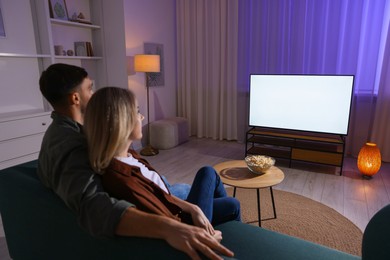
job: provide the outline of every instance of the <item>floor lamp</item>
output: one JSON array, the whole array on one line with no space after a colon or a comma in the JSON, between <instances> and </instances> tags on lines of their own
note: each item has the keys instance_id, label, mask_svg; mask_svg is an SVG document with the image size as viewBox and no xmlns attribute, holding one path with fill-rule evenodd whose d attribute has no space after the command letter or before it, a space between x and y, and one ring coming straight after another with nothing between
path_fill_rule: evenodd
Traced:
<instances>
[{"instance_id":1,"label":"floor lamp","mask_svg":"<svg viewBox=\"0 0 390 260\"><path fill-rule=\"evenodd\" d=\"M145 82L147 93L147 127L148 131L147 144L140 152L141 155L147 156L151 156L156 155L159 153L158 149L152 147L150 143L150 127L149 104L149 84L151 79L149 74L152 72L160 72L160 55L152 55L140 54L134 56L134 70L137 72L145 72Z\"/></svg>"}]
</instances>

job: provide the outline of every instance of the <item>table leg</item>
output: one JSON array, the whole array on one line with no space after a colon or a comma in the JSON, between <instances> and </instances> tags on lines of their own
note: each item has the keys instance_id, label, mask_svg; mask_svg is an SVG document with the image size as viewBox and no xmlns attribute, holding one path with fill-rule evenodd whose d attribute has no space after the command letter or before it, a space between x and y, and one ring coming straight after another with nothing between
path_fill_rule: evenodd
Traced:
<instances>
[{"instance_id":1,"label":"table leg","mask_svg":"<svg viewBox=\"0 0 390 260\"><path fill-rule=\"evenodd\" d=\"M276 213L276 211L274 199L272 186L271 185L270 190L271 196L273 209L274 215L275 220L277 218Z\"/></svg>"},{"instance_id":2,"label":"table leg","mask_svg":"<svg viewBox=\"0 0 390 260\"><path fill-rule=\"evenodd\" d=\"M260 189L257 189L257 198L258 206L257 204L258 208L258 219L259 227L261 227L261 218L260 203Z\"/></svg>"},{"instance_id":3,"label":"table leg","mask_svg":"<svg viewBox=\"0 0 390 260\"><path fill-rule=\"evenodd\" d=\"M236 192L236 187L234 187L233 194L234 199L235 198Z\"/></svg>"}]
</instances>

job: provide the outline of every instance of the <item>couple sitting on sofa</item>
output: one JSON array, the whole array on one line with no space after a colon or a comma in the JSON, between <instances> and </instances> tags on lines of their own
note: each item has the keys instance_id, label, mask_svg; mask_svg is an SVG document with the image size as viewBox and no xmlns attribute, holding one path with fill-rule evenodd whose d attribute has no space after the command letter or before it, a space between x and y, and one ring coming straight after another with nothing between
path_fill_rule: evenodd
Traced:
<instances>
[{"instance_id":1,"label":"couple sitting on sofa","mask_svg":"<svg viewBox=\"0 0 390 260\"><path fill-rule=\"evenodd\" d=\"M80 67L63 64L54 64L42 73L39 84L42 93L55 110L52 114L53 121L44 136L39 157L38 174L44 185L54 190L70 208L77 214L80 225L94 235L101 236L134 236L164 239L173 247L184 252L194 259L199 258L198 252L212 259L220 259L219 255L234 256L232 252L221 244L222 235L220 231L214 230L213 226L232 220L240 220L240 205L236 199L228 197L222 183L212 167L204 167L199 170L186 200L173 196L163 178L143 159L134 151L128 150L132 141L141 139L143 117L138 111L136 99L129 90L113 87L102 88L92 95L92 83L86 71Z\"/></svg>"}]
</instances>

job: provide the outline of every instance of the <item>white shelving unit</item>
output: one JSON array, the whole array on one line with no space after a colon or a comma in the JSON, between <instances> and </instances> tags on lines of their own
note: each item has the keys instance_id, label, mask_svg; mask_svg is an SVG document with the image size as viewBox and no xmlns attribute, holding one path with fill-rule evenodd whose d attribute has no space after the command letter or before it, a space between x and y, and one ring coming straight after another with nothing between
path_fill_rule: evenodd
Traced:
<instances>
[{"instance_id":1,"label":"white shelving unit","mask_svg":"<svg viewBox=\"0 0 390 260\"><path fill-rule=\"evenodd\" d=\"M44 99L39 90L39 79L41 72L53 63L66 63L83 67L88 71L89 75L95 82L95 86L114 85L127 87L126 56L123 4L122 0L111 1L97 0L66 0L69 17L74 12L82 12L92 24L88 24L51 18L48 0L19 0L17 1L2 1L2 9L6 38L0 38L0 76L1 80L0 111L0 169L8 167L37 158L43 135L51 121L50 115L51 107ZM74 50L74 44L78 41L87 41L92 43L94 56L65 56L55 55L54 45L63 45L64 50ZM104 31L115 27L115 38L104 37ZM117 14L115 16L109 15L113 13Z\"/></svg>"},{"instance_id":2,"label":"white shelving unit","mask_svg":"<svg viewBox=\"0 0 390 260\"><path fill-rule=\"evenodd\" d=\"M4 57L21 58L48 58L52 57L50 55L38 54L30 54L14 53L0 53L0 57Z\"/></svg>"},{"instance_id":3,"label":"white shelving unit","mask_svg":"<svg viewBox=\"0 0 390 260\"><path fill-rule=\"evenodd\" d=\"M98 25L91 24L87 24L69 21L54 19L55 18L50 18L50 22L52 26L55 25L63 26L71 28L70 30L72 30L72 28L82 28L86 30L88 34L92 33L96 33L99 34L100 32L101 27ZM55 55L54 58L56 59L87 60L101 60L103 56L65 56ZM92 41L91 36L89 37L85 37L81 37L91 42ZM65 28L60 28L63 29Z\"/></svg>"},{"instance_id":4,"label":"white shelving unit","mask_svg":"<svg viewBox=\"0 0 390 260\"><path fill-rule=\"evenodd\" d=\"M101 27L97 25L91 24L80 23L71 21L62 20L51 18L50 17L50 22L53 24L57 24L70 26L73 27L78 27L94 29L100 29Z\"/></svg>"}]
</instances>

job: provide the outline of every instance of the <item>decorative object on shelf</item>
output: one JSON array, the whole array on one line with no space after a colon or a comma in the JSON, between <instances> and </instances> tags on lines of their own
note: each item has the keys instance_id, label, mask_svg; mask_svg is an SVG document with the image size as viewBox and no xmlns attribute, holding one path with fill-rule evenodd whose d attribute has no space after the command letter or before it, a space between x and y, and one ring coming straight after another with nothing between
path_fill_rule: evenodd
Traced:
<instances>
[{"instance_id":1,"label":"decorative object on shelf","mask_svg":"<svg viewBox=\"0 0 390 260\"><path fill-rule=\"evenodd\" d=\"M369 179L378 172L381 166L381 154L379 149L375 143L373 143L367 142L361 149L358 155L357 165L359 170L363 175L364 178Z\"/></svg>"},{"instance_id":2,"label":"decorative object on shelf","mask_svg":"<svg viewBox=\"0 0 390 260\"><path fill-rule=\"evenodd\" d=\"M4 23L2 15L2 11L1 2L0 3L0 37L4 37L6 36L5 32Z\"/></svg>"},{"instance_id":3,"label":"decorative object on shelf","mask_svg":"<svg viewBox=\"0 0 390 260\"><path fill-rule=\"evenodd\" d=\"M149 73L147 78L148 80L147 84L149 87L154 86L164 86L164 61L163 48L163 44L153 43L144 43L144 48L145 54L159 55L160 59L160 71L158 72L153 72Z\"/></svg>"},{"instance_id":4,"label":"decorative object on shelf","mask_svg":"<svg viewBox=\"0 0 390 260\"><path fill-rule=\"evenodd\" d=\"M149 83L152 82L150 78L152 75L150 75L154 73L160 72L160 55L149 55L141 54L134 56L134 70L137 72L145 72L146 81L147 99L147 130L148 128L147 144L140 152L141 155L147 156L151 156L156 155L159 153L158 149L153 148L150 143L150 127L149 104Z\"/></svg>"},{"instance_id":5,"label":"decorative object on shelf","mask_svg":"<svg viewBox=\"0 0 390 260\"><path fill-rule=\"evenodd\" d=\"M275 159L271 157L262 155L251 155L245 157L245 161L250 171L256 174L263 174L275 164Z\"/></svg>"},{"instance_id":6,"label":"decorative object on shelf","mask_svg":"<svg viewBox=\"0 0 390 260\"><path fill-rule=\"evenodd\" d=\"M68 56L73 56L74 55L74 51L70 49L69 50L68 49L66 53L67 55Z\"/></svg>"},{"instance_id":7,"label":"decorative object on shelf","mask_svg":"<svg viewBox=\"0 0 390 260\"><path fill-rule=\"evenodd\" d=\"M65 20L69 20L67 11L66 4L65 0L49 0L50 12L50 17L57 19Z\"/></svg>"},{"instance_id":8,"label":"decorative object on shelf","mask_svg":"<svg viewBox=\"0 0 390 260\"><path fill-rule=\"evenodd\" d=\"M78 15L75 11L72 16L70 20L76 22L88 24L92 24L91 21L85 19L85 17L83 13L81 11Z\"/></svg>"},{"instance_id":9,"label":"decorative object on shelf","mask_svg":"<svg viewBox=\"0 0 390 260\"><path fill-rule=\"evenodd\" d=\"M62 55L63 55L64 50L62 45L54 45L54 51L55 55L61 56Z\"/></svg>"}]
</instances>

